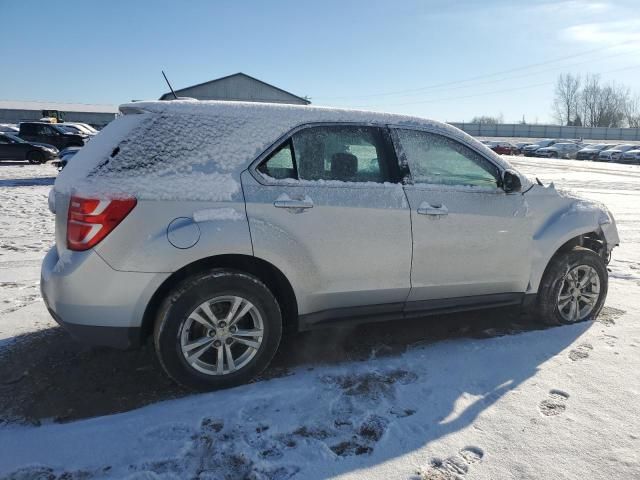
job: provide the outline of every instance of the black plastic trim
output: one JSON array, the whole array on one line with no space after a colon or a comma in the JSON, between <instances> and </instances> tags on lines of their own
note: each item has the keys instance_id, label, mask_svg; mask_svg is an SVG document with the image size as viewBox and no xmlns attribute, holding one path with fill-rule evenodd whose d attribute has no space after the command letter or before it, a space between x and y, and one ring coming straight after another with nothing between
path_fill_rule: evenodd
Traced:
<instances>
[{"instance_id":1,"label":"black plastic trim","mask_svg":"<svg viewBox=\"0 0 640 480\"><path fill-rule=\"evenodd\" d=\"M349 307L325 310L299 316L299 330L303 331L328 326L333 326L341 324L352 324L405 319L433 315L491 308L511 306L522 306L525 302L525 297L530 302L535 301L535 295L526 295L522 293L504 293L497 294L450 298L402 303L403 302L372 305L357 307Z\"/></svg>"},{"instance_id":2,"label":"black plastic trim","mask_svg":"<svg viewBox=\"0 0 640 480\"><path fill-rule=\"evenodd\" d=\"M77 340L83 343L93 346L103 346L123 350L133 349L141 346L141 328L137 327L113 327L73 324L65 322L49 308L49 312L55 321L68 332Z\"/></svg>"}]
</instances>

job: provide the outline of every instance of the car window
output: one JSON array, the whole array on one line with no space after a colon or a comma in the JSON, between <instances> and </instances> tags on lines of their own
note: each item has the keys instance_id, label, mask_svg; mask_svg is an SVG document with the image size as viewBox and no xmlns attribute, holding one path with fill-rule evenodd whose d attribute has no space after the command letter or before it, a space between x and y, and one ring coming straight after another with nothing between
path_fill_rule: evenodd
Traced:
<instances>
[{"instance_id":1,"label":"car window","mask_svg":"<svg viewBox=\"0 0 640 480\"><path fill-rule=\"evenodd\" d=\"M7 137L1 136L0 137L0 144L7 144L12 143Z\"/></svg>"},{"instance_id":2,"label":"car window","mask_svg":"<svg viewBox=\"0 0 640 480\"><path fill-rule=\"evenodd\" d=\"M258 167L258 171L265 175L274 179L297 179L297 173L295 167L291 145L291 141L289 140L274 152Z\"/></svg>"},{"instance_id":3,"label":"car window","mask_svg":"<svg viewBox=\"0 0 640 480\"><path fill-rule=\"evenodd\" d=\"M479 154L462 144L450 138L431 133L413 130L397 129L395 133L401 161L406 162L410 169L414 183L443 185L479 186L494 187L498 186L499 172L498 168Z\"/></svg>"},{"instance_id":4,"label":"car window","mask_svg":"<svg viewBox=\"0 0 640 480\"><path fill-rule=\"evenodd\" d=\"M298 175L301 180L334 180L352 182L383 182L392 181L391 167L392 163L391 154L388 150L382 131L376 127L346 126L318 126L304 129L294 134L292 138L293 149Z\"/></svg>"}]
</instances>

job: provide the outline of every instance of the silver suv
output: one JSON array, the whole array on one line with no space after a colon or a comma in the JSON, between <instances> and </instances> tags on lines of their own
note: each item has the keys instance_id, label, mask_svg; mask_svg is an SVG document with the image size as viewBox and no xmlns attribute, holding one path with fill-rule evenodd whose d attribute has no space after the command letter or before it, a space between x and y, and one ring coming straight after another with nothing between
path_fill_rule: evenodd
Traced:
<instances>
[{"instance_id":1,"label":"silver suv","mask_svg":"<svg viewBox=\"0 0 640 480\"><path fill-rule=\"evenodd\" d=\"M56 245L43 260L41 286L44 299L55 320L87 343L127 348L152 340L164 370L179 383L198 389L226 387L247 381L266 367L276 352L284 331L298 331L334 324L421 317L429 314L510 305L527 307L539 321L552 324L571 323L597 316L605 300L608 282L606 264L613 247L619 243L614 219L604 207L528 181L499 156L463 132L445 124L411 117L303 106L179 100L122 105L122 115L97 135L59 176L48 200L56 216Z\"/></svg>"}]
</instances>

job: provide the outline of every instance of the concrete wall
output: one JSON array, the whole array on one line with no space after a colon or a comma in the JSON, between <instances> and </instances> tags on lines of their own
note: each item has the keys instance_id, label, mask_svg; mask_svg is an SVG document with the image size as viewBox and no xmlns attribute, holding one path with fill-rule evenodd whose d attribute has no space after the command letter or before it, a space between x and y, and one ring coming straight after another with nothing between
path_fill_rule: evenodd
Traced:
<instances>
[{"instance_id":1,"label":"concrete wall","mask_svg":"<svg viewBox=\"0 0 640 480\"><path fill-rule=\"evenodd\" d=\"M65 121L72 122L79 122L86 123L101 128L114 119L115 113L89 112L69 112L63 111ZM16 124L22 121L36 121L42 118L42 110L27 110L5 109L0 109L0 123L7 123Z\"/></svg>"},{"instance_id":2,"label":"concrete wall","mask_svg":"<svg viewBox=\"0 0 640 480\"><path fill-rule=\"evenodd\" d=\"M491 125L472 123L450 123L460 129L473 136L494 137L551 138L580 138L594 140L610 140L635 141L640 140L640 129L636 128L579 127L547 125L515 124L505 124Z\"/></svg>"},{"instance_id":3,"label":"concrete wall","mask_svg":"<svg viewBox=\"0 0 640 480\"><path fill-rule=\"evenodd\" d=\"M234 75L229 77L223 78L212 82L176 90L177 95L183 97L189 97L201 100L229 100L263 102L295 104L307 104L303 100L286 92L257 81L249 77L242 75ZM165 94L162 98L169 99L173 96Z\"/></svg>"}]
</instances>

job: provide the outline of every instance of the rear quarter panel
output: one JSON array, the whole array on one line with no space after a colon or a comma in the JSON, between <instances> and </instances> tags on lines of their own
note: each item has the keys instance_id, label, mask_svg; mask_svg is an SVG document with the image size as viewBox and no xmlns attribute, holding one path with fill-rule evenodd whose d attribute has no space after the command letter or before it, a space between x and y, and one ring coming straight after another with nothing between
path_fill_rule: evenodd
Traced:
<instances>
[{"instance_id":1,"label":"rear quarter panel","mask_svg":"<svg viewBox=\"0 0 640 480\"><path fill-rule=\"evenodd\" d=\"M244 200L232 202L154 201L139 201L135 208L115 230L101 243L95 248L97 252L114 270L142 272L173 272L195 261L216 255L227 254L237 254L252 255L251 240L245 211ZM177 248L168 240L168 228L172 221L178 218L191 219L186 224L195 224L199 230L199 238L194 246L187 248ZM223 211L226 215L215 215Z\"/></svg>"}]
</instances>

